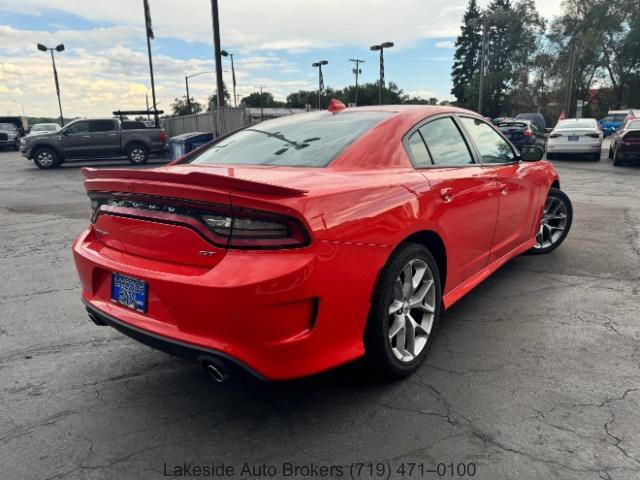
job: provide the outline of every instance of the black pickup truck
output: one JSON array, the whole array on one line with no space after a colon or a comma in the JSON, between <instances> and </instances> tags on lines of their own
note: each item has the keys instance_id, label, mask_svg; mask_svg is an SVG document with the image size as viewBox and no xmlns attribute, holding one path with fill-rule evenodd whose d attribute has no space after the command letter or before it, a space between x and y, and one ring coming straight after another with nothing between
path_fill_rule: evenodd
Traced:
<instances>
[{"instance_id":1,"label":"black pickup truck","mask_svg":"<svg viewBox=\"0 0 640 480\"><path fill-rule=\"evenodd\" d=\"M99 119L84 119L73 121L60 130L56 132L24 137L20 145L23 156L34 161L39 168L46 169L54 168L60 165L67 159L101 159L113 157L127 157L130 163L138 165L146 163L150 153L162 153L165 149L165 133L161 128L147 127L142 122L124 121L113 118L101 118Z\"/></svg>"}]
</instances>

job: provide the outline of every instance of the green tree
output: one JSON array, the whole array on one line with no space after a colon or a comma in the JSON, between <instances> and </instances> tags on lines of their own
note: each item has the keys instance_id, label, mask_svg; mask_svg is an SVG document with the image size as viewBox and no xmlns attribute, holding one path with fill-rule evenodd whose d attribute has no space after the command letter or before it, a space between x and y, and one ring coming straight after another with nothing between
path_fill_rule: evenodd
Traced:
<instances>
[{"instance_id":1,"label":"green tree","mask_svg":"<svg viewBox=\"0 0 640 480\"><path fill-rule=\"evenodd\" d=\"M313 107L317 106L318 95L317 91L303 90L299 90L288 95L286 101L286 105L291 108L305 108L306 105L310 105Z\"/></svg>"},{"instance_id":2,"label":"green tree","mask_svg":"<svg viewBox=\"0 0 640 480\"><path fill-rule=\"evenodd\" d=\"M461 32L457 39L455 44L456 48L452 70L452 77L453 87L451 91L460 106L469 106L476 103L477 99L467 97L469 90L468 86L473 79L479 68L479 60L481 48L481 38L480 11L475 0L470 0L463 18L463 22L461 28Z\"/></svg>"},{"instance_id":3,"label":"green tree","mask_svg":"<svg viewBox=\"0 0 640 480\"><path fill-rule=\"evenodd\" d=\"M207 111L211 111L212 106L218 107L217 90L212 94L208 98L208 104ZM226 83L223 83L223 95L226 107L234 105L230 104L231 97L226 87Z\"/></svg>"},{"instance_id":4,"label":"green tree","mask_svg":"<svg viewBox=\"0 0 640 480\"><path fill-rule=\"evenodd\" d=\"M261 99L261 92L257 91L241 99L241 103L245 104L248 107L253 107L258 108L262 106L267 107L283 107L285 103L274 100L273 94L269 92L263 91Z\"/></svg>"},{"instance_id":5,"label":"green tree","mask_svg":"<svg viewBox=\"0 0 640 480\"><path fill-rule=\"evenodd\" d=\"M174 116L181 116L189 114L189 110L186 95L179 98L175 98L173 103L171 105L172 112ZM199 113L203 111L203 106L199 102L195 101L192 96L190 100L191 106L191 113L194 114Z\"/></svg>"}]
</instances>

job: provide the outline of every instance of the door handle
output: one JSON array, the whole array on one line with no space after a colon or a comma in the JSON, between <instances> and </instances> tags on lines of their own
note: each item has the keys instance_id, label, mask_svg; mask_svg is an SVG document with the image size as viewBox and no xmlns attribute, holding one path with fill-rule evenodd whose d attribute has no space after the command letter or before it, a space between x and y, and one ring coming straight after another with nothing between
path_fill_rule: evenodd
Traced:
<instances>
[{"instance_id":1,"label":"door handle","mask_svg":"<svg viewBox=\"0 0 640 480\"><path fill-rule=\"evenodd\" d=\"M111 133L106 136L116 136L116 133Z\"/></svg>"},{"instance_id":2,"label":"door handle","mask_svg":"<svg viewBox=\"0 0 640 480\"><path fill-rule=\"evenodd\" d=\"M91 138L91 135L82 135L83 138Z\"/></svg>"},{"instance_id":3,"label":"door handle","mask_svg":"<svg viewBox=\"0 0 640 480\"><path fill-rule=\"evenodd\" d=\"M453 188L448 187L446 188L442 188L440 191L440 197L442 198L443 202L448 203L452 201L453 199Z\"/></svg>"}]
</instances>

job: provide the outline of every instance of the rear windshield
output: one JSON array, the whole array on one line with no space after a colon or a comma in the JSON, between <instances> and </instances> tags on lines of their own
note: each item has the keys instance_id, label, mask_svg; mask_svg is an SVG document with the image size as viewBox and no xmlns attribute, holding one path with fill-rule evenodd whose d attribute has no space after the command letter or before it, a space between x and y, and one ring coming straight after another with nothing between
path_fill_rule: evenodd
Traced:
<instances>
[{"instance_id":1,"label":"rear windshield","mask_svg":"<svg viewBox=\"0 0 640 480\"><path fill-rule=\"evenodd\" d=\"M0 130L5 130L5 131L9 130L14 131L12 130L17 130L17 128L14 124L6 123L0 123Z\"/></svg>"},{"instance_id":2,"label":"rear windshield","mask_svg":"<svg viewBox=\"0 0 640 480\"><path fill-rule=\"evenodd\" d=\"M629 129L640 129L640 120L634 120L636 121L631 121L627 124L626 128Z\"/></svg>"},{"instance_id":3,"label":"rear windshield","mask_svg":"<svg viewBox=\"0 0 640 480\"><path fill-rule=\"evenodd\" d=\"M628 114L611 114L606 117L605 116L605 121L612 122L623 122L627 118Z\"/></svg>"},{"instance_id":4,"label":"rear windshield","mask_svg":"<svg viewBox=\"0 0 640 480\"><path fill-rule=\"evenodd\" d=\"M373 112L345 112L337 113L319 112L289 116L256 124L238 132L208 148L191 161L195 164L231 164L315 167L325 167L344 149L376 124L389 117L390 113L377 111Z\"/></svg>"},{"instance_id":5,"label":"rear windshield","mask_svg":"<svg viewBox=\"0 0 640 480\"><path fill-rule=\"evenodd\" d=\"M595 128L596 124L594 121L584 121L582 122L578 121L573 122L560 122L555 128L560 130L567 129L584 129Z\"/></svg>"}]
</instances>

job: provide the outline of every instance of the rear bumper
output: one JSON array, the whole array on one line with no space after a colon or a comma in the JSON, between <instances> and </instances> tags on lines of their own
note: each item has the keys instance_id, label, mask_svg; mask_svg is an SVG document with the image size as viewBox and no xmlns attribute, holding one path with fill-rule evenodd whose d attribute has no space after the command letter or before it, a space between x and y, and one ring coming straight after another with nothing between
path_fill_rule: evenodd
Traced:
<instances>
[{"instance_id":1,"label":"rear bumper","mask_svg":"<svg viewBox=\"0 0 640 480\"><path fill-rule=\"evenodd\" d=\"M548 143L546 148L547 152L552 153L596 153L600 151L602 147L601 143L594 144L576 145L571 145L559 144Z\"/></svg>"},{"instance_id":2,"label":"rear bumper","mask_svg":"<svg viewBox=\"0 0 640 480\"><path fill-rule=\"evenodd\" d=\"M330 242L320 242L304 249L273 252L230 250L215 267L193 267L136 256L105 246L89 227L73 245L74 260L81 280L83 301L90 310L107 319L106 323L147 344L178 355L197 360L203 355L217 356L242 366L258 377L275 381L308 376L354 360L364 354L363 333L375 280L389 253L388 247L338 244ZM118 272L146 282L148 286L148 311L143 315L111 301L111 272Z\"/></svg>"}]
</instances>

